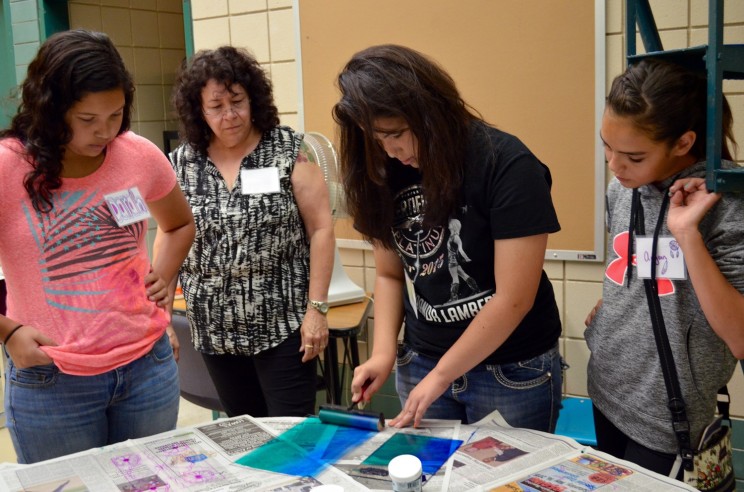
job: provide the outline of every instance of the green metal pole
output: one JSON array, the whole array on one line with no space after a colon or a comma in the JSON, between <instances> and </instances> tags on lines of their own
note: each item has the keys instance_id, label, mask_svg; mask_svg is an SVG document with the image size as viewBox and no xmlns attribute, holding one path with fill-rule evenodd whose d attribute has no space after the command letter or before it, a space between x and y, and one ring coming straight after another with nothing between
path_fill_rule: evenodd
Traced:
<instances>
[{"instance_id":1,"label":"green metal pole","mask_svg":"<svg viewBox=\"0 0 744 492\"><path fill-rule=\"evenodd\" d=\"M191 4L191 0L183 0L183 6L184 38L185 49L187 58L189 58L195 53L193 31L193 22Z\"/></svg>"}]
</instances>

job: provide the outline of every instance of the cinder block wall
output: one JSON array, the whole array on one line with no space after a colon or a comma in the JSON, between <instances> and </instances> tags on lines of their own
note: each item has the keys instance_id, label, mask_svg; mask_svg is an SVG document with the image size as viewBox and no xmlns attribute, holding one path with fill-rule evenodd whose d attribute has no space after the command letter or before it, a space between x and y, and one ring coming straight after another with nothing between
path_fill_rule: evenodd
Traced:
<instances>
[{"instance_id":1,"label":"cinder block wall","mask_svg":"<svg viewBox=\"0 0 744 492\"><path fill-rule=\"evenodd\" d=\"M178 126L170 104L170 98L176 70L185 57L184 25L181 0L69 0L68 5L70 29L81 28L105 32L109 35L121 54L128 69L133 75L136 88L131 130L163 148L163 130L176 130ZM156 223L151 219L148 228L148 244L151 248L155 235Z\"/></svg>"},{"instance_id":2,"label":"cinder block wall","mask_svg":"<svg viewBox=\"0 0 744 492\"><path fill-rule=\"evenodd\" d=\"M182 6L180 0L68 0L70 28L83 28L105 32L112 38L134 78L136 86L135 107L132 120L132 130L150 140L162 148L164 130L177 129L177 124L173 118L169 100L176 69L185 57L185 50Z\"/></svg>"},{"instance_id":3,"label":"cinder block wall","mask_svg":"<svg viewBox=\"0 0 744 492\"><path fill-rule=\"evenodd\" d=\"M192 0L193 33L195 50L214 48L228 44L249 49L271 77L273 85L275 101L279 110L281 123L300 130L301 124L298 120L298 111L300 104L297 58L297 30L295 26L293 4L292 0Z\"/></svg>"}]
</instances>

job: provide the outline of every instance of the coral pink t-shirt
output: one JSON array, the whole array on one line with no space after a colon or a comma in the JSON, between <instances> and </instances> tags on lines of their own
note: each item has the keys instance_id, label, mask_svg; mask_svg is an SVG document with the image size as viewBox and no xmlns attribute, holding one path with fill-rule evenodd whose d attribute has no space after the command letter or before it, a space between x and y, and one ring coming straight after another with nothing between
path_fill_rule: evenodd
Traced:
<instances>
[{"instance_id":1,"label":"coral pink t-shirt","mask_svg":"<svg viewBox=\"0 0 744 492\"><path fill-rule=\"evenodd\" d=\"M85 178L62 178L62 187L54 192L52 212L40 213L35 210L23 185L24 176L32 169L17 139L0 139L0 258L8 288L7 316L16 322L35 327L55 341L58 345L41 347L63 372L78 375L95 375L120 367L146 354L162 335L168 323L168 314L147 299L144 278L151 268L146 245L147 221L143 220L124 227L117 225L104 199L105 195L136 187L146 202L156 201L166 196L176 185L175 174L164 154L151 142L130 132L118 136L108 147L105 159L99 169Z\"/></svg>"}]
</instances>

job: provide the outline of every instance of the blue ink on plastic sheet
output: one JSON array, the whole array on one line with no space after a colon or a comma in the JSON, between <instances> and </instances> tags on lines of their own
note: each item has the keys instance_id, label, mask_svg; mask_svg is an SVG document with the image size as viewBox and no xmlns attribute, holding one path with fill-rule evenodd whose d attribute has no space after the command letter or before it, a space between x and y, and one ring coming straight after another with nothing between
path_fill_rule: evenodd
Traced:
<instances>
[{"instance_id":1,"label":"blue ink on plastic sheet","mask_svg":"<svg viewBox=\"0 0 744 492\"><path fill-rule=\"evenodd\" d=\"M365 442L378 432L322 423L318 418L311 417L295 426L251 452L238 459L236 463L254 468L297 476L315 476L324 468L335 463L351 449Z\"/></svg>"},{"instance_id":2,"label":"blue ink on plastic sheet","mask_svg":"<svg viewBox=\"0 0 744 492\"><path fill-rule=\"evenodd\" d=\"M461 445L463 441L411 434L399 432L393 435L364 461L361 465L387 466L392 459L403 454L410 454L419 458L422 463L423 473L427 475L434 475L437 471Z\"/></svg>"}]
</instances>

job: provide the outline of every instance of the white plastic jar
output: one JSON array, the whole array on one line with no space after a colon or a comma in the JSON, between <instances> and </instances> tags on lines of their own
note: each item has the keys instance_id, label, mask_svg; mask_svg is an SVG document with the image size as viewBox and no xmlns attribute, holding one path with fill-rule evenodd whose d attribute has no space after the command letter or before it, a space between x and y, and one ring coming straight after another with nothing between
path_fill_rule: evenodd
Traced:
<instances>
[{"instance_id":1,"label":"white plastic jar","mask_svg":"<svg viewBox=\"0 0 744 492\"><path fill-rule=\"evenodd\" d=\"M414 455L401 455L392 459L389 463L388 468L388 472L393 484L393 490L396 492L420 492L422 489L422 465L420 460Z\"/></svg>"}]
</instances>

